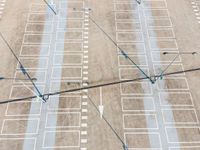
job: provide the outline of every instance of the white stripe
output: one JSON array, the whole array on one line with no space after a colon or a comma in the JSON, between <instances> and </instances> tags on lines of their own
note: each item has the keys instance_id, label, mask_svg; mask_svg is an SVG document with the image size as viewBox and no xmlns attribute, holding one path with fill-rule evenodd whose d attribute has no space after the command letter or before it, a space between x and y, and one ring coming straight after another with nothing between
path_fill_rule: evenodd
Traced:
<instances>
[{"instance_id":1,"label":"white stripe","mask_svg":"<svg viewBox=\"0 0 200 150\"><path fill-rule=\"evenodd\" d=\"M82 116L81 119L83 120L87 120L89 118L86 116Z\"/></svg>"}]
</instances>

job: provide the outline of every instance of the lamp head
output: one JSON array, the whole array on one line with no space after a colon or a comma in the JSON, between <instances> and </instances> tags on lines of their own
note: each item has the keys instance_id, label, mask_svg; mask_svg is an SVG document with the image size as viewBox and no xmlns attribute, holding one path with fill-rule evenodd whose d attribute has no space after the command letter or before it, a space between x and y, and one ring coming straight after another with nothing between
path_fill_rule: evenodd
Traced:
<instances>
[{"instance_id":1,"label":"lamp head","mask_svg":"<svg viewBox=\"0 0 200 150\"><path fill-rule=\"evenodd\" d=\"M168 52L163 52L163 56L164 55L168 54Z\"/></svg>"}]
</instances>

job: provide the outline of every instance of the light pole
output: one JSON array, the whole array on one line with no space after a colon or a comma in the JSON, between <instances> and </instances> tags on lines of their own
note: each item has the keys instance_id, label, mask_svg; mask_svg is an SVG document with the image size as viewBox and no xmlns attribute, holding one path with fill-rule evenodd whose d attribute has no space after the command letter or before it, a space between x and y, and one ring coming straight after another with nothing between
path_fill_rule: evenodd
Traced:
<instances>
[{"instance_id":1,"label":"light pole","mask_svg":"<svg viewBox=\"0 0 200 150\"><path fill-rule=\"evenodd\" d=\"M137 0L135 1L139 4L141 4L141 0Z\"/></svg>"},{"instance_id":2,"label":"light pole","mask_svg":"<svg viewBox=\"0 0 200 150\"><path fill-rule=\"evenodd\" d=\"M0 81L3 80L16 80L25 81L29 81L29 79L16 78L4 77L0 76ZM31 78L32 81L37 81L37 78Z\"/></svg>"},{"instance_id":3,"label":"light pole","mask_svg":"<svg viewBox=\"0 0 200 150\"><path fill-rule=\"evenodd\" d=\"M52 11L56 16L57 14L57 13L54 7L55 7L54 2L53 4L53 0L52 0L50 4L45 0L43 0L49 8L51 11L52 9ZM52 8L52 6L53 6L53 7Z\"/></svg>"}]
</instances>

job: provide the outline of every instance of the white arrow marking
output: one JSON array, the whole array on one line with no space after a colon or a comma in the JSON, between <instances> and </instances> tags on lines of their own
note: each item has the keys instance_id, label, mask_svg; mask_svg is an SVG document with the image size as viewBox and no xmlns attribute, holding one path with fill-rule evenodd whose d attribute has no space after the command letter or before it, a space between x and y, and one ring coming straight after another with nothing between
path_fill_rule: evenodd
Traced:
<instances>
[{"instance_id":1,"label":"white arrow marking","mask_svg":"<svg viewBox=\"0 0 200 150\"><path fill-rule=\"evenodd\" d=\"M99 109L101 120L103 116L104 106L103 105L99 105Z\"/></svg>"},{"instance_id":2,"label":"white arrow marking","mask_svg":"<svg viewBox=\"0 0 200 150\"><path fill-rule=\"evenodd\" d=\"M104 109L102 97L102 88L100 86L100 102L99 109L101 120L102 118Z\"/></svg>"}]
</instances>

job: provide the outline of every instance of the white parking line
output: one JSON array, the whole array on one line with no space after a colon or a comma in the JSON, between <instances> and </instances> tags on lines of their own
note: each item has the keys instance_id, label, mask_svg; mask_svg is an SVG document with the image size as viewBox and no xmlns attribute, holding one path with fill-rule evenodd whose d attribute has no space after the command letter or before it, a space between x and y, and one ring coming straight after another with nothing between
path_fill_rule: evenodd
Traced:
<instances>
[{"instance_id":1,"label":"white parking line","mask_svg":"<svg viewBox=\"0 0 200 150\"><path fill-rule=\"evenodd\" d=\"M192 1L191 3L194 13L196 16L197 22L200 24L199 18L200 20L199 16L200 14L200 10L196 2L197 1Z\"/></svg>"}]
</instances>

